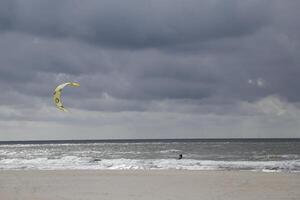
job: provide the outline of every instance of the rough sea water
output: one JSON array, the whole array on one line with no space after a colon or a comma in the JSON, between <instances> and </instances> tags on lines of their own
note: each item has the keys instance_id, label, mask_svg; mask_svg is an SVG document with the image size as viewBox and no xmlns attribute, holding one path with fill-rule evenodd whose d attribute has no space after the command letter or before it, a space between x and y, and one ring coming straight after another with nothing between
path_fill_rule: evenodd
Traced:
<instances>
[{"instance_id":1,"label":"rough sea water","mask_svg":"<svg viewBox=\"0 0 300 200\"><path fill-rule=\"evenodd\" d=\"M173 169L196 170L242 170L272 172L300 172L300 140L294 140L289 140L133 140L111 141L52 141L34 142L34 144L24 143L20 144L9 142L2 142L0 145L0 170L28 170L32 169L45 170L82 169L115 170L158 170ZM183 159L177 159L180 153L183 155Z\"/></svg>"}]
</instances>

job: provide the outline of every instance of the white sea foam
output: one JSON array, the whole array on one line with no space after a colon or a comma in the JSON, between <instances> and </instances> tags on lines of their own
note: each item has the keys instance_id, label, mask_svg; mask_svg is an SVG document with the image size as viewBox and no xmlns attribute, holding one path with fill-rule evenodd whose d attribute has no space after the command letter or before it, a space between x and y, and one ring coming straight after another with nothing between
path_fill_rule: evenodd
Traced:
<instances>
[{"instance_id":1,"label":"white sea foam","mask_svg":"<svg viewBox=\"0 0 300 200\"><path fill-rule=\"evenodd\" d=\"M185 159L181 160L169 159L111 159L95 160L89 157L65 156L58 159L39 158L29 159L4 159L0 160L0 169L4 170L15 169L36 169L40 170L81 169L117 170L162 170L171 169L194 170L240 170L263 171L267 172L274 171L283 171L300 172L300 160L278 161L223 161L201 160Z\"/></svg>"}]
</instances>

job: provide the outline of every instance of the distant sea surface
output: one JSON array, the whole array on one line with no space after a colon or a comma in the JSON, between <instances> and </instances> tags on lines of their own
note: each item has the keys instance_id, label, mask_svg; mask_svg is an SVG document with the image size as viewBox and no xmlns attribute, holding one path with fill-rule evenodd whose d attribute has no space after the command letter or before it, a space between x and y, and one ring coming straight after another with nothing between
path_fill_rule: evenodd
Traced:
<instances>
[{"instance_id":1,"label":"distant sea surface","mask_svg":"<svg viewBox=\"0 0 300 200\"><path fill-rule=\"evenodd\" d=\"M300 172L300 139L222 139L218 140L202 139L181 139L175 140L172 139L168 140L98 140L66 141L44 141L10 142L0 142L0 170L29 170L33 169L42 170L55 170L84 169L107 170L159 170L172 169L195 170L240 170L253 171L276 172ZM178 159L180 154L184 155L182 159Z\"/></svg>"}]
</instances>

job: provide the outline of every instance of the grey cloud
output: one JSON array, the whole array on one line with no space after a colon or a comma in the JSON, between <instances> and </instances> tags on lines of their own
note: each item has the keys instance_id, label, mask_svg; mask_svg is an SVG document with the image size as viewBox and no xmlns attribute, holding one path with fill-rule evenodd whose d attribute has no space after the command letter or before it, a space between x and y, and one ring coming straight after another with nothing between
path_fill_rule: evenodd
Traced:
<instances>
[{"instance_id":1,"label":"grey cloud","mask_svg":"<svg viewBox=\"0 0 300 200\"><path fill-rule=\"evenodd\" d=\"M122 1L33 1L0 1L0 88L2 92L0 99L0 119L7 122L29 121L36 122L37 130L41 121L51 128L54 123L73 125L81 120L88 121L88 115L94 115L91 131L97 130L97 122L107 119L100 114L115 115L106 122L111 127L117 126L120 131L123 125L133 132L136 126L129 121L132 116L138 121L140 115L145 132L158 129L151 129L147 122L153 116L160 116L152 122L161 122L161 128L167 128L163 120L170 112L178 118L172 124L182 129L188 129L180 120L182 116L184 122L192 126L191 135L196 135L199 128L206 127L204 122L199 126L199 120L212 117L212 121L208 120L210 133L225 129L229 132L234 129L236 136L242 127L258 129L272 131L277 122L284 127L290 118L294 119L292 129L297 130L298 111L294 116L277 116L263 115L257 111L257 102L262 102L260 106L265 106L266 102L261 100L273 95L283 98L289 109L293 110L300 101L299 89L300 81L299 55L300 49L298 12L300 5L294 1L261 1L257 0L235 1L186 1L154 0L145 2L136 0ZM54 86L65 81L77 81L81 83L81 88L65 88L63 95L65 106L81 114L85 113L83 117L57 117L51 97ZM259 121L268 117L276 122L265 126ZM215 127L214 119L219 119L220 127ZM231 127L238 122L242 123L241 126ZM114 121L115 117L122 121Z\"/></svg>"},{"instance_id":2,"label":"grey cloud","mask_svg":"<svg viewBox=\"0 0 300 200\"><path fill-rule=\"evenodd\" d=\"M10 12L3 12L0 17L0 21L4 29L58 38L74 38L94 44L116 47L131 48L156 47L174 46L178 44L191 43L222 38L238 37L251 34L255 32L268 22L269 18L268 14L269 12L267 1L246 1L242 2L233 0L227 1L196 1L192 0L186 1L169 1L171 0L142 2L137 0L121 1L90 1L86 2L78 1L41 1L32 0L28 1L3 1L3 9L10 8Z\"/></svg>"},{"instance_id":3,"label":"grey cloud","mask_svg":"<svg viewBox=\"0 0 300 200\"><path fill-rule=\"evenodd\" d=\"M289 85L298 82L297 74L299 74L299 70L293 61L289 63L290 58L297 59L296 55L287 52L289 45L283 48L277 37L266 31L251 37L225 40L218 43L216 41L206 44L212 49L216 49L216 51L201 51L196 54L182 54L152 50L129 51L98 48L72 40L56 40L40 39L36 42L35 37L17 34L10 34L2 35L2 51L1 83L11 83L10 87L23 94L45 97L49 97L50 92L56 84L67 80L80 81L82 84L79 101L83 98L100 98L104 92L116 98L137 100L182 99L196 99L200 100L217 98L222 99L219 103L228 99L235 101L244 100L252 101L274 93L284 96L291 100L297 100L298 96ZM265 84L262 88L248 84L248 79L260 79L265 80ZM288 60L281 64L277 60ZM257 50L262 50L267 53L262 54ZM218 51L218 47L225 51Z\"/></svg>"}]
</instances>

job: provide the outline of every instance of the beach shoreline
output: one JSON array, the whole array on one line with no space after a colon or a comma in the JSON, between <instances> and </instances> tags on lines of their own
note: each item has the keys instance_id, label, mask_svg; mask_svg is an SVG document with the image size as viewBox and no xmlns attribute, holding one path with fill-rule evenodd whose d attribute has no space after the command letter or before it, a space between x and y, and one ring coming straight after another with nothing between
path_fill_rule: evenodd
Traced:
<instances>
[{"instance_id":1,"label":"beach shoreline","mask_svg":"<svg viewBox=\"0 0 300 200\"><path fill-rule=\"evenodd\" d=\"M0 172L0 193L1 199L9 200L16 199L28 200L37 199L41 200L60 199L85 200L108 199L121 199L130 200L134 199L147 200L154 199L177 200L181 199L196 200L220 199L225 200L242 200L259 199L263 200L272 199L286 199L295 200L300 198L300 173L272 173L260 172L238 171L203 171L181 170L4 170Z\"/></svg>"}]
</instances>

